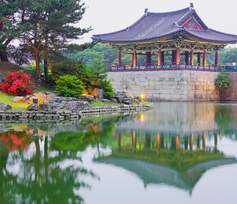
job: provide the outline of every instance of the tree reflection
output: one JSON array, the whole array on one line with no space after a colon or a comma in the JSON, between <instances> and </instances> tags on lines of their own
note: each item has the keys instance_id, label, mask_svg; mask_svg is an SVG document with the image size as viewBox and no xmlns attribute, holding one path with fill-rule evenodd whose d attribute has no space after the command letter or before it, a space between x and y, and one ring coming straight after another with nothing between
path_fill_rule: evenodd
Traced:
<instances>
[{"instance_id":1,"label":"tree reflection","mask_svg":"<svg viewBox=\"0 0 237 204\"><path fill-rule=\"evenodd\" d=\"M78 191L82 188L90 188L81 178L81 176L86 176L95 177L95 175L90 171L83 167L82 159L78 156L78 152L81 146L77 146L78 149L62 148L54 148L50 146L51 137L46 136L42 137L38 136L37 131L33 131L35 137L31 136L29 141L23 141L18 144L27 144L27 149L23 149L21 145L20 145L18 150L15 146L12 152L12 145L8 146L8 142L4 143L4 139L1 143L4 148L1 148L0 157L0 177L1 183L0 187L1 203L83 203L83 198L78 195ZM5 138L6 135L19 134L11 130L8 132L2 133L0 138ZM25 131L25 135L27 139L28 136ZM11 139L15 137L7 137Z\"/></svg>"},{"instance_id":2,"label":"tree reflection","mask_svg":"<svg viewBox=\"0 0 237 204\"><path fill-rule=\"evenodd\" d=\"M231 114L231 107L229 106L223 105L223 106L221 105L216 108L215 121L217 124L219 128L222 132L228 130L230 127L231 119L232 121Z\"/></svg>"}]
</instances>

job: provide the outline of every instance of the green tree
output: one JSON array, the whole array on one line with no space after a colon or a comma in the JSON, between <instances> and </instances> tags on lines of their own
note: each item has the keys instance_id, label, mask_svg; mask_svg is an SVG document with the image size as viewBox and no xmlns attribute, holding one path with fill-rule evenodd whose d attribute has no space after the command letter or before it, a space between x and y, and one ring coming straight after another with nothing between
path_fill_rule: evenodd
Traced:
<instances>
[{"instance_id":1,"label":"green tree","mask_svg":"<svg viewBox=\"0 0 237 204\"><path fill-rule=\"evenodd\" d=\"M220 89L221 90L229 88L231 84L231 79L228 74L224 73L220 73L217 78L215 82L216 87Z\"/></svg>"},{"instance_id":2,"label":"green tree","mask_svg":"<svg viewBox=\"0 0 237 204\"><path fill-rule=\"evenodd\" d=\"M71 59L78 60L79 60L87 64L87 66L91 66L95 64L94 63L95 59L102 59L107 69L108 68L112 65L111 64L115 63L117 55L117 53L116 49L112 48L110 45L106 44L97 43L97 44L84 50L79 52L75 51L70 53L66 53L66 56Z\"/></svg>"},{"instance_id":3,"label":"green tree","mask_svg":"<svg viewBox=\"0 0 237 204\"><path fill-rule=\"evenodd\" d=\"M45 66L44 68L46 77L48 72L49 51L54 49L58 49L67 47L68 40L77 39L82 35L90 31L90 28L82 28L78 25L83 16L85 12L85 4L80 0L44 0L40 1L36 0L30 0L25 7L25 18L23 22L24 31L21 35L20 38L23 43L29 45L33 57L35 61L36 67L36 73L39 78L41 74L40 65L42 58L44 61Z\"/></svg>"},{"instance_id":4,"label":"green tree","mask_svg":"<svg viewBox=\"0 0 237 204\"><path fill-rule=\"evenodd\" d=\"M23 24L25 17L25 5L30 1L28 0L0 0L0 60L3 61L8 61L8 55L7 50L10 44L14 39L18 38L23 31Z\"/></svg>"},{"instance_id":5,"label":"green tree","mask_svg":"<svg viewBox=\"0 0 237 204\"><path fill-rule=\"evenodd\" d=\"M231 48L227 49L224 49L221 53L221 63L224 64L233 62L237 63L237 48Z\"/></svg>"},{"instance_id":6,"label":"green tree","mask_svg":"<svg viewBox=\"0 0 237 204\"><path fill-rule=\"evenodd\" d=\"M115 94L112 84L109 80L105 79L106 80L102 80L101 83L101 88L102 88L104 92L104 96L108 98L115 96Z\"/></svg>"},{"instance_id":7,"label":"green tree","mask_svg":"<svg viewBox=\"0 0 237 204\"><path fill-rule=\"evenodd\" d=\"M77 97L82 95L84 89L84 85L83 85L82 81L75 76L71 75L62 75L56 82L56 91L60 93L62 95L68 97Z\"/></svg>"},{"instance_id":8,"label":"green tree","mask_svg":"<svg viewBox=\"0 0 237 204\"><path fill-rule=\"evenodd\" d=\"M229 75L225 73L220 73L217 78L215 82L215 86L219 89L220 97L221 100L225 100L225 95L226 89L228 89L231 85L232 80L231 79Z\"/></svg>"}]
</instances>

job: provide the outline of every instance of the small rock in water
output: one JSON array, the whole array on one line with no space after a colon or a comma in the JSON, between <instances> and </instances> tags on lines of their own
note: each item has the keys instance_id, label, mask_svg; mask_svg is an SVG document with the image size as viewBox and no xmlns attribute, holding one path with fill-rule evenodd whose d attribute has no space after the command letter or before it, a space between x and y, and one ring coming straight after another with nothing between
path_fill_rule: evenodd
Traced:
<instances>
[{"instance_id":1,"label":"small rock in water","mask_svg":"<svg viewBox=\"0 0 237 204\"><path fill-rule=\"evenodd\" d=\"M21 96L17 96L13 98L13 102L17 102L15 103L20 102L24 102L25 101L25 97Z\"/></svg>"},{"instance_id":2,"label":"small rock in water","mask_svg":"<svg viewBox=\"0 0 237 204\"><path fill-rule=\"evenodd\" d=\"M28 106L27 110L30 111L38 111L38 105L34 103L32 105Z\"/></svg>"},{"instance_id":3,"label":"small rock in water","mask_svg":"<svg viewBox=\"0 0 237 204\"><path fill-rule=\"evenodd\" d=\"M111 100L107 99L102 99L99 101L103 102L108 103L106 102L111 102Z\"/></svg>"},{"instance_id":4,"label":"small rock in water","mask_svg":"<svg viewBox=\"0 0 237 204\"><path fill-rule=\"evenodd\" d=\"M4 103L0 103L0 111L5 111L10 110L13 108L9 105Z\"/></svg>"}]
</instances>

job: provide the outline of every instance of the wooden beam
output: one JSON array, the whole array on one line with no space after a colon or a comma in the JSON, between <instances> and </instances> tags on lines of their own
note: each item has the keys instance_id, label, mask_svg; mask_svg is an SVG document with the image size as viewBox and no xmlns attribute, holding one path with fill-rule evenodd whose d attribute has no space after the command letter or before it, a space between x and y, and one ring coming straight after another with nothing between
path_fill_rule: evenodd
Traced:
<instances>
[{"instance_id":1,"label":"wooden beam","mask_svg":"<svg viewBox=\"0 0 237 204\"><path fill-rule=\"evenodd\" d=\"M189 51L185 51L185 65L189 65Z\"/></svg>"},{"instance_id":2,"label":"wooden beam","mask_svg":"<svg viewBox=\"0 0 237 204\"><path fill-rule=\"evenodd\" d=\"M152 60L152 56L150 48L146 53L146 66L151 66Z\"/></svg>"},{"instance_id":3,"label":"wooden beam","mask_svg":"<svg viewBox=\"0 0 237 204\"><path fill-rule=\"evenodd\" d=\"M197 62L198 66L201 66L201 53L199 53L201 52L197 53Z\"/></svg>"},{"instance_id":4,"label":"wooden beam","mask_svg":"<svg viewBox=\"0 0 237 204\"><path fill-rule=\"evenodd\" d=\"M122 52L121 48L119 48L118 53L118 66L121 67L122 65Z\"/></svg>"},{"instance_id":5,"label":"wooden beam","mask_svg":"<svg viewBox=\"0 0 237 204\"><path fill-rule=\"evenodd\" d=\"M181 56L180 55L181 51L180 48L177 48L176 51L176 65L180 65L181 60Z\"/></svg>"},{"instance_id":6,"label":"wooden beam","mask_svg":"<svg viewBox=\"0 0 237 204\"><path fill-rule=\"evenodd\" d=\"M162 49L158 48L157 53L157 65L160 66L161 66L162 62L161 57L161 50Z\"/></svg>"},{"instance_id":7,"label":"wooden beam","mask_svg":"<svg viewBox=\"0 0 237 204\"><path fill-rule=\"evenodd\" d=\"M206 48L204 48L203 53L203 64L202 62L203 67L206 67L207 65L207 52Z\"/></svg>"},{"instance_id":8,"label":"wooden beam","mask_svg":"<svg viewBox=\"0 0 237 204\"><path fill-rule=\"evenodd\" d=\"M138 67L137 66L137 57L136 48L134 48L132 58L132 68Z\"/></svg>"},{"instance_id":9,"label":"wooden beam","mask_svg":"<svg viewBox=\"0 0 237 204\"><path fill-rule=\"evenodd\" d=\"M193 66L194 64L194 51L195 50L191 49L190 54L190 65Z\"/></svg>"},{"instance_id":10,"label":"wooden beam","mask_svg":"<svg viewBox=\"0 0 237 204\"><path fill-rule=\"evenodd\" d=\"M215 67L218 67L219 65L219 50L216 50L215 53Z\"/></svg>"}]
</instances>

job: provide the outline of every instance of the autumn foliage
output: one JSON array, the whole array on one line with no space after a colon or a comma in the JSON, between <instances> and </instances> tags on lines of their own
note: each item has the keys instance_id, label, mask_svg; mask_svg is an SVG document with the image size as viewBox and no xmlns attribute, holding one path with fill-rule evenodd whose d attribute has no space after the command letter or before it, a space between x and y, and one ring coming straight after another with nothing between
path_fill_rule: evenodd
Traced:
<instances>
[{"instance_id":1,"label":"autumn foliage","mask_svg":"<svg viewBox=\"0 0 237 204\"><path fill-rule=\"evenodd\" d=\"M7 74L0 85L0 90L5 93L7 93L11 95L23 96L27 95L32 94L35 86L34 85L31 78L28 73L22 72L17 72L13 71L15 72L9 72L11 73Z\"/></svg>"}]
</instances>

